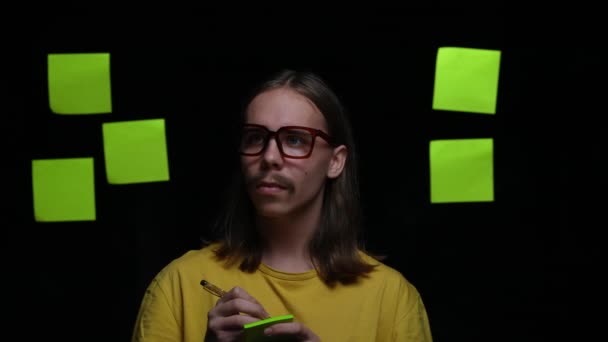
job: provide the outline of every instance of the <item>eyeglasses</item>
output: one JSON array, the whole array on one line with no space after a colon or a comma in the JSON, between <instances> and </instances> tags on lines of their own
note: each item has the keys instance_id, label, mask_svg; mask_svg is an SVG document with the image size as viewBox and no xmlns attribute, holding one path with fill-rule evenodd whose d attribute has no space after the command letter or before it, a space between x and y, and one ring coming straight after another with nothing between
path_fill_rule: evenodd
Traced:
<instances>
[{"instance_id":1,"label":"eyeglasses","mask_svg":"<svg viewBox=\"0 0 608 342\"><path fill-rule=\"evenodd\" d=\"M302 159L310 157L313 149L315 140L317 136L322 138L331 144L333 139L327 134L320 130L307 127L297 126L285 126L280 128L276 131L272 131L264 126L255 124L244 124L240 144L240 154L247 156L254 156L261 155L266 148L270 139L274 137L281 155L287 158Z\"/></svg>"}]
</instances>

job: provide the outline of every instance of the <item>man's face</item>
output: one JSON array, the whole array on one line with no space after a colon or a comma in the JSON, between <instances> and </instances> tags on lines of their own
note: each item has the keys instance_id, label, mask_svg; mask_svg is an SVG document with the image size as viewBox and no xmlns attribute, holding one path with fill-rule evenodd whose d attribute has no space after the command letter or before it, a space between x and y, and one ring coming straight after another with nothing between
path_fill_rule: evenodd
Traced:
<instances>
[{"instance_id":1,"label":"man's face","mask_svg":"<svg viewBox=\"0 0 608 342\"><path fill-rule=\"evenodd\" d=\"M247 183L247 190L259 216L266 217L279 217L320 204L322 200L323 188L327 177L337 177L343 168L347 148L343 146L333 148L324 139L317 137L310 157L305 159L295 159L283 157L274 139L270 139L266 148L259 156L241 156L242 169ZM246 114L246 123L262 125L274 132L284 126L304 126L328 132L324 117L313 103L305 97L287 88L279 88L262 93L255 97L249 105Z\"/></svg>"}]
</instances>

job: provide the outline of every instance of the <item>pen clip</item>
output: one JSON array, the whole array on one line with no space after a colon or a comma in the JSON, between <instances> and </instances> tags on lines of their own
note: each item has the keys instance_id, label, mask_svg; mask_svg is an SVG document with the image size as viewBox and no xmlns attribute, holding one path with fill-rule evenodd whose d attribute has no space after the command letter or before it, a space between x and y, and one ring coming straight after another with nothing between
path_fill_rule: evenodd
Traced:
<instances>
[{"instance_id":1,"label":"pen clip","mask_svg":"<svg viewBox=\"0 0 608 342\"><path fill-rule=\"evenodd\" d=\"M225 293L226 292L218 288L212 284L207 281L203 279L200 283L201 286L210 293L216 296L221 298Z\"/></svg>"}]
</instances>

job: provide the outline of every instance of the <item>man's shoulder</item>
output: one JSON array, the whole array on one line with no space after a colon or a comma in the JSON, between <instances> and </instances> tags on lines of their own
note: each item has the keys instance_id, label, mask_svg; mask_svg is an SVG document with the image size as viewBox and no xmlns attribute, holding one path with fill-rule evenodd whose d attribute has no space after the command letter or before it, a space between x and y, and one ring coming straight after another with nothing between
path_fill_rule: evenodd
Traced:
<instances>
[{"instance_id":1,"label":"man's shoulder","mask_svg":"<svg viewBox=\"0 0 608 342\"><path fill-rule=\"evenodd\" d=\"M220 264L215 256L215 252L219 246L219 243L211 243L196 249L192 249L185 252L181 255L171 261L168 266L175 268L180 268L201 267L201 265L207 265Z\"/></svg>"},{"instance_id":2,"label":"man's shoulder","mask_svg":"<svg viewBox=\"0 0 608 342\"><path fill-rule=\"evenodd\" d=\"M215 251L219 245L218 243L213 243L201 247L197 249L192 249L185 252L179 256L173 259L167 264L163 268L158 275L159 278L172 278L179 275L196 274L200 273L202 271L213 271L222 268L223 263L215 257Z\"/></svg>"},{"instance_id":3,"label":"man's shoulder","mask_svg":"<svg viewBox=\"0 0 608 342\"><path fill-rule=\"evenodd\" d=\"M371 277L378 281L383 283L387 286L397 289L400 288L401 290L415 288L412 284L404 274L399 270L385 262L375 258L370 254L364 251L360 251L361 258L367 263L375 266L374 271L371 272Z\"/></svg>"},{"instance_id":4,"label":"man's shoulder","mask_svg":"<svg viewBox=\"0 0 608 342\"><path fill-rule=\"evenodd\" d=\"M375 266L375 272L383 275L392 278L397 278L402 277L402 274L396 269L392 267L388 264L377 258L367 251L359 250L359 254L362 260L366 263Z\"/></svg>"}]
</instances>

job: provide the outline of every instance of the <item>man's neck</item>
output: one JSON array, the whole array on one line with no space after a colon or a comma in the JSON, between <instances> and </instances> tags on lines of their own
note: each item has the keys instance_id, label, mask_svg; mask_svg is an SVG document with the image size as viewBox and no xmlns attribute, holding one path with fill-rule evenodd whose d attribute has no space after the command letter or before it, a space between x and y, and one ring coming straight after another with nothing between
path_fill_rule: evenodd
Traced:
<instances>
[{"instance_id":1,"label":"man's neck","mask_svg":"<svg viewBox=\"0 0 608 342\"><path fill-rule=\"evenodd\" d=\"M314 267L311 261L308 248L309 242L318 228L319 224L319 211L308 211L299 215L291 215L290 217L276 218L258 218L258 227L263 237L264 243L264 247L262 255L262 260L266 265L278 270L290 273L295 273L308 271Z\"/></svg>"}]
</instances>

